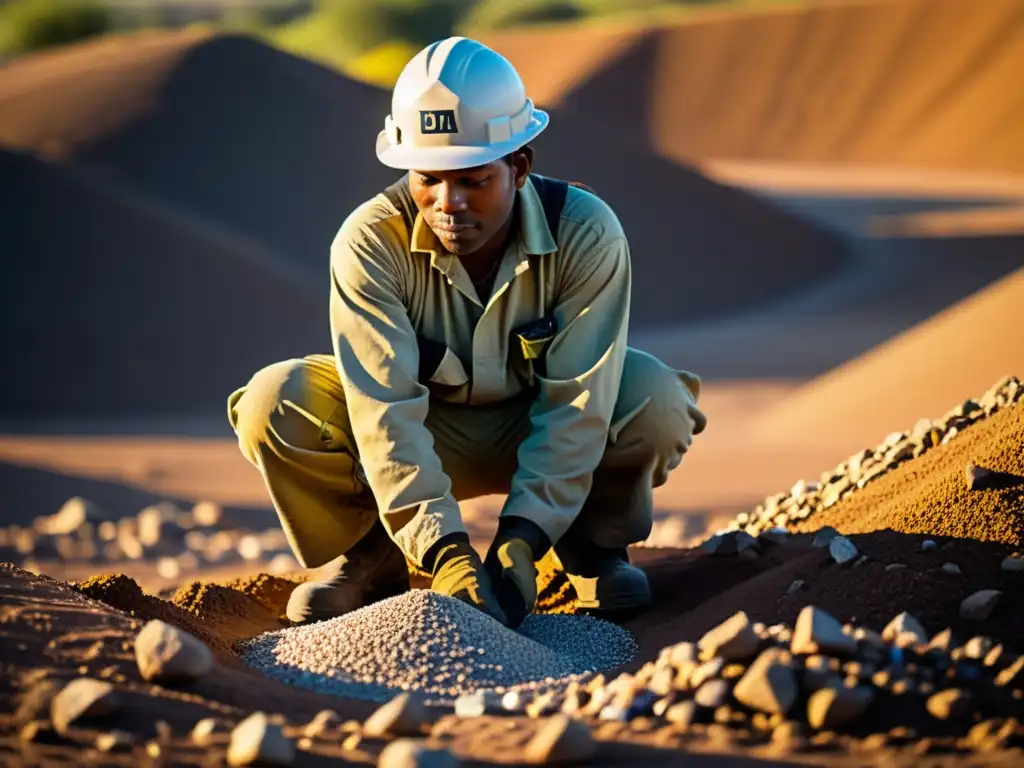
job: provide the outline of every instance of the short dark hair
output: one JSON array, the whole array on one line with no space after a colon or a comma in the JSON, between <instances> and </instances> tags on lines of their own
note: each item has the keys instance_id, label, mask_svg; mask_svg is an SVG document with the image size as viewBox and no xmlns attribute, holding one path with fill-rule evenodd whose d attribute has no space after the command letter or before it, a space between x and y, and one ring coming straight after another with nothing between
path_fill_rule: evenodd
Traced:
<instances>
[{"instance_id":1,"label":"short dark hair","mask_svg":"<svg viewBox=\"0 0 1024 768\"><path fill-rule=\"evenodd\" d=\"M532 144L529 143L507 154L503 158L503 160L510 165L512 165L512 160L515 155L522 152L526 149L532 149Z\"/></svg>"}]
</instances>

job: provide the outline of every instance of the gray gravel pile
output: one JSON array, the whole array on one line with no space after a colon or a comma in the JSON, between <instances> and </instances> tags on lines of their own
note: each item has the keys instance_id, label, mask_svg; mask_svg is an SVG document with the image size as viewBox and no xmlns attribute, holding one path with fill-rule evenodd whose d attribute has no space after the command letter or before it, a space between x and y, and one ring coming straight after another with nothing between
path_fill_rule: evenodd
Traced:
<instances>
[{"instance_id":1,"label":"gray gravel pile","mask_svg":"<svg viewBox=\"0 0 1024 768\"><path fill-rule=\"evenodd\" d=\"M1024 383L1013 375L1002 379L980 398L959 404L939 419L922 418L907 432L892 432L879 445L858 451L833 469L824 471L818 481L800 480L788 491L769 496L750 513L742 513L728 525L726 531L742 531L755 536L776 528L786 528L831 507L904 463L920 456L933 448L947 443L971 425L1005 408L1024 402Z\"/></svg>"},{"instance_id":2,"label":"gray gravel pile","mask_svg":"<svg viewBox=\"0 0 1024 768\"><path fill-rule=\"evenodd\" d=\"M591 673L630 661L637 649L631 633L611 623L586 616L537 614L529 616L517 631L510 630L471 606L428 590L413 590L332 620L266 633L244 643L239 650L245 663L289 684L328 693L373 700L387 700L397 691L418 691L436 701L450 701L467 692L486 690L503 693L513 690L528 690L583 678Z\"/></svg>"}]
</instances>

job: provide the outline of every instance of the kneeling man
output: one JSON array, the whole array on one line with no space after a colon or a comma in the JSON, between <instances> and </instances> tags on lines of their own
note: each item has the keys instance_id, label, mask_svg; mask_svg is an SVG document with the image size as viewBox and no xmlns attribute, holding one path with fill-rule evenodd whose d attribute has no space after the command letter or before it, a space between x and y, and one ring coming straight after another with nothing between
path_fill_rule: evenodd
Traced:
<instances>
[{"instance_id":1,"label":"kneeling man","mask_svg":"<svg viewBox=\"0 0 1024 768\"><path fill-rule=\"evenodd\" d=\"M400 76L375 152L382 163L409 173L348 215L331 247L330 321L334 353L279 362L262 370L229 398L228 411L243 454L262 474L294 553L305 568L330 564L328 578L298 586L286 612L297 623L325 620L409 589L407 559L432 574L432 589L465 601L514 627L535 607L537 562L552 546L584 607L600 611L640 610L652 602L646 574L629 563L626 546L647 538L652 527L652 489L664 483L707 422L697 404L701 380L626 345L630 303L631 267L628 243L615 213L587 189L534 174L532 141L548 124L548 115L527 99L522 81L508 60L476 41L455 37L432 44L411 60ZM483 561L469 544L458 500L507 492L495 539Z\"/></svg>"}]
</instances>

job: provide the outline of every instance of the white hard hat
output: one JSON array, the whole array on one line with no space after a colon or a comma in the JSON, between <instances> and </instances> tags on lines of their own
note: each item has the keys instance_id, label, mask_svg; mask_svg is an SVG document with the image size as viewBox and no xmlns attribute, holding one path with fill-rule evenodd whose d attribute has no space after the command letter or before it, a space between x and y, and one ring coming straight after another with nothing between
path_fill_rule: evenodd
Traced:
<instances>
[{"instance_id":1,"label":"white hard hat","mask_svg":"<svg viewBox=\"0 0 1024 768\"><path fill-rule=\"evenodd\" d=\"M421 51L405 66L394 88L391 113L385 120L385 129L378 134L376 149L378 159L387 166L400 169L453 170L483 165L500 158L532 141L548 124L548 115L527 98L522 80L510 62L498 53L479 42L462 37L451 37L430 45Z\"/></svg>"}]
</instances>

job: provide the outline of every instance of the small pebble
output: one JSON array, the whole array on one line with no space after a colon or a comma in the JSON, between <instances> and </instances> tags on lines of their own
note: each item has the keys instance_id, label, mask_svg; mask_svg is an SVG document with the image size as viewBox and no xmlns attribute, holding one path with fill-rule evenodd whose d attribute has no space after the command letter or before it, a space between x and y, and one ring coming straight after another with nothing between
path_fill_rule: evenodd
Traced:
<instances>
[{"instance_id":1,"label":"small pebble","mask_svg":"<svg viewBox=\"0 0 1024 768\"><path fill-rule=\"evenodd\" d=\"M995 609L1002 593L998 590L989 590L977 591L965 599L960 605L960 617L966 620L982 621L987 619Z\"/></svg>"},{"instance_id":2,"label":"small pebble","mask_svg":"<svg viewBox=\"0 0 1024 768\"><path fill-rule=\"evenodd\" d=\"M135 639L135 657L140 673L145 680L165 685L176 685L194 682L205 676L213 668L213 657L208 647L198 639L179 629L162 621L155 619L148 622Z\"/></svg>"},{"instance_id":3,"label":"small pebble","mask_svg":"<svg viewBox=\"0 0 1024 768\"><path fill-rule=\"evenodd\" d=\"M598 749L588 727L583 723L563 714L558 714L551 717L540 727L524 748L524 758L529 763L574 763L590 760L596 757Z\"/></svg>"},{"instance_id":4,"label":"small pebble","mask_svg":"<svg viewBox=\"0 0 1024 768\"><path fill-rule=\"evenodd\" d=\"M458 768L462 762L446 748L429 748L425 740L402 738L389 743L381 752L377 762L377 768Z\"/></svg>"},{"instance_id":5,"label":"small pebble","mask_svg":"<svg viewBox=\"0 0 1024 768\"><path fill-rule=\"evenodd\" d=\"M232 730L227 755L227 761L229 766L270 765L290 766L295 759L295 747L291 740L285 737L280 726L270 722L267 715L257 711L242 721Z\"/></svg>"},{"instance_id":6,"label":"small pebble","mask_svg":"<svg viewBox=\"0 0 1024 768\"><path fill-rule=\"evenodd\" d=\"M404 693L397 696L374 712L366 721L363 727L364 736L374 738L380 738L387 735L396 736L419 736L428 730L434 719L421 696L413 693Z\"/></svg>"},{"instance_id":7,"label":"small pebble","mask_svg":"<svg viewBox=\"0 0 1024 768\"><path fill-rule=\"evenodd\" d=\"M50 702L50 719L55 730L62 735L66 735L69 727L81 719L103 718L118 711L121 705L120 698L110 683L88 678L78 678L68 683Z\"/></svg>"},{"instance_id":8,"label":"small pebble","mask_svg":"<svg viewBox=\"0 0 1024 768\"><path fill-rule=\"evenodd\" d=\"M1014 573L1024 573L1024 557L1017 555L1012 555L1006 557L1001 563L1001 569L1003 572Z\"/></svg>"},{"instance_id":9,"label":"small pebble","mask_svg":"<svg viewBox=\"0 0 1024 768\"><path fill-rule=\"evenodd\" d=\"M829 544L829 552L832 558L839 564L844 564L852 561L860 556L860 553L856 546L848 538L841 536L835 536Z\"/></svg>"}]
</instances>

